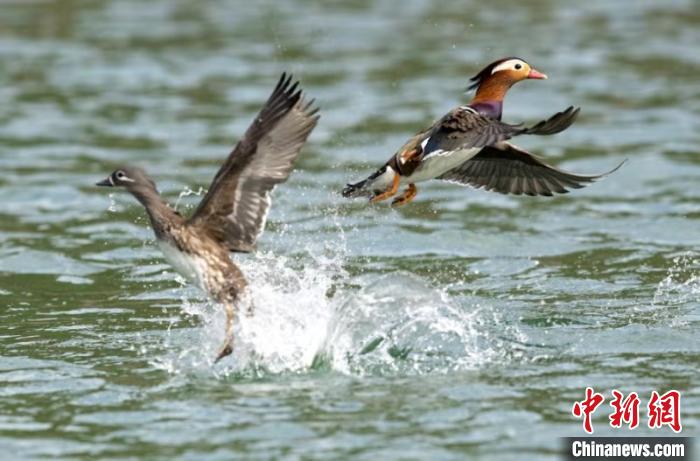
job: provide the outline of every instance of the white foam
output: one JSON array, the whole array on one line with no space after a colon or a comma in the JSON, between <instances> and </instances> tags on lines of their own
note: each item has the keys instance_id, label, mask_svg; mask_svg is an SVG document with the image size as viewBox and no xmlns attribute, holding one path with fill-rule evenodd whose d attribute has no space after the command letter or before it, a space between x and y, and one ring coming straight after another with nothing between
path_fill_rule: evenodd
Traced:
<instances>
[{"instance_id":1,"label":"white foam","mask_svg":"<svg viewBox=\"0 0 700 461\"><path fill-rule=\"evenodd\" d=\"M652 306L668 306L682 304L691 301L700 299L700 257L692 251L688 251L672 259L672 265L667 271L666 277L658 284L653 297Z\"/></svg>"},{"instance_id":2,"label":"white foam","mask_svg":"<svg viewBox=\"0 0 700 461\"><path fill-rule=\"evenodd\" d=\"M493 360L508 360L502 338L495 338L489 325L500 323L492 310L477 306L469 308L449 297L444 290L433 287L415 275L402 272L382 275L368 274L352 277L344 269L344 250L325 250L319 255L308 252L293 259L268 253L252 255L239 262L250 283L250 295L254 304L254 315L241 315L235 326L234 353L212 367L212 362L223 336L223 313L221 307L210 303L183 302L184 311L201 319L202 326L186 329L173 329L168 334L166 354L152 363L172 373L205 372L219 375L303 372L319 368L354 375L438 373L471 369ZM516 332L516 342L526 340Z\"/></svg>"}]
</instances>

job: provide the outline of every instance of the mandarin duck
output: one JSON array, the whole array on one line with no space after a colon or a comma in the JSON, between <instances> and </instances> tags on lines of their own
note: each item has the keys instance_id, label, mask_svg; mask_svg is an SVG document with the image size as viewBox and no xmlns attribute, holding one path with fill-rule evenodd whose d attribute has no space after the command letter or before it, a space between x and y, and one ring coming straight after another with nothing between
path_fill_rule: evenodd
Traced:
<instances>
[{"instance_id":1,"label":"mandarin duck","mask_svg":"<svg viewBox=\"0 0 700 461\"><path fill-rule=\"evenodd\" d=\"M531 126L507 124L501 121L504 97L515 83L529 79L543 80L548 78L520 58L510 57L492 62L473 77L468 90L477 89L470 104L456 107L429 127L421 131L411 138L380 168L364 180L346 186L342 192L344 198L367 197L373 203L395 197L402 183L407 185L405 191L392 201L392 206L401 206L413 200L417 194L416 183L436 179L501 193L551 196L556 193L567 193L569 188L581 188L615 171L621 164L606 173L595 175L581 175L564 171L547 164L535 155L506 141L518 135L551 135L563 131L574 122L580 109L571 107Z\"/></svg>"},{"instance_id":2,"label":"mandarin duck","mask_svg":"<svg viewBox=\"0 0 700 461\"><path fill-rule=\"evenodd\" d=\"M298 82L291 84L292 77L282 74L278 84L261 110L216 174L206 194L190 217L184 218L162 199L153 181L142 169L125 166L118 169L96 185L107 187L123 187L144 206L155 234L157 242L166 259L180 274L203 290L213 299L223 305L226 316L224 342L217 354L216 361L233 352L233 324L238 305L246 289L247 283L243 273L230 257L229 252L251 252L264 228L271 201L269 196L276 185L287 180L298 154L319 119L318 110L312 106L313 101L305 102L301 90L297 90Z\"/></svg>"}]
</instances>

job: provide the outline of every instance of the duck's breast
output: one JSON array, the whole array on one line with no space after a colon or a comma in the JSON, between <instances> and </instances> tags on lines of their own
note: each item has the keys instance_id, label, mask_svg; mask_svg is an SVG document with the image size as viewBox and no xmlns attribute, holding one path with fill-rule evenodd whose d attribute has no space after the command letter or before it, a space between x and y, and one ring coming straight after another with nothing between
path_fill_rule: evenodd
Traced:
<instances>
[{"instance_id":1,"label":"duck's breast","mask_svg":"<svg viewBox=\"0 0 700 461\"><path fill-rule=\"evenodd\" d=\"M433 179L458 166L476 155L482 148L470 148L453 151L442 151L438 150L430 153L422 160L420 165L411 175L404 178L406 182L414 183Z\"/></svg>"},{"instance_id":2,"label":"duck's breast","mask_svg":"<svg viewBox=\"0 0 700 461\"><path fill-rule=\"evenodd\" d=\"M184 252L169 242L159 240L158 245L168 263L181 275L191 283L196 285L206 291L205 280L207 279L206 274L208 265L204 259L194 254Z\"/></svg>"}]
</instances>

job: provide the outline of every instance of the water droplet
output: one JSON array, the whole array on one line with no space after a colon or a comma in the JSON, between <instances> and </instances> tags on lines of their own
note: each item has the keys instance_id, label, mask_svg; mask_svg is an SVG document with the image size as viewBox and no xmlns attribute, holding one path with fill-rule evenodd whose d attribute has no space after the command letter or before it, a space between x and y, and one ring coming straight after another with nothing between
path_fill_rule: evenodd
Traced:
<instances>
[{"instance_id":1,"label":"water droplet","mask_svg":"<svg viewBox=\"0 0 700 461\"><path fill-rule=\"evenodd\" d=\"M110 204L109 203L108 210L110 212L117 212L117 209L115 195L114 193L109 193L108 196Z\"/></svg>"},{"instance_id":2,"label":"water droplet","mask_svg":"<svg viewBox=\"0 0 700 461\"><path fill-rule=\"evenodd\" d=\"M179 194L178 198L175 203L173 208L177 211L179 207L180 203L183 198L192 195L201 196L207 192L201 186L195 191L187 186Z\"/></svg>"}]
</instances>

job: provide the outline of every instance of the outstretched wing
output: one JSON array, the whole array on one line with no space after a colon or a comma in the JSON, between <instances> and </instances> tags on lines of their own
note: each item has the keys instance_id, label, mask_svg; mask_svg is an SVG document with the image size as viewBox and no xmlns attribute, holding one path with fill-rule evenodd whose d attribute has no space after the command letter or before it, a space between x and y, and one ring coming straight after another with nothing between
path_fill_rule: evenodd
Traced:
<instances>
[{"instance_id":1,"label":"outstretched wing","mask_svg":"<svg viewBox=\"0 0 700 461\"><path fill-rule=\"evenodd\" d=\"M217 173L207 193L187 224L199 227L216 239L226 244L231 251L247 252L253 250L257 239L263 230L270 204L270 194L275 185L285 181L288 177L301 148L319 119L318 109L312 107L313 101L305 102L301 90L297 90L298 82L291 84L293 77L282 74L277 86L260 112Z\"/></svg>"},{"instance_id":2,"label":"outstretched wing","mask_svg":"<svg viewBox=\"0 0 700 461\"><path fill-rule=\"evenodd\" d=\"M550 135L558 133L566 129L575 121L580 109L572 106L561 112L556 113L548 119L529 127L504 123L496 119L482 115L468 106L462 106L450 112L438 122L423 146L423 158L427 157L433 153L483 147L489 146L506 140L518 135L528 134L537 135Z\"/></svg>"},{"instance_id":3,"label":"outstretched wing","mask_svg":"<svg viewBox=\"0 0 700 461\"><path fill-rule=\"evenodd\" d=\"M507 142L501 142L494 145L483 148L479 153L459 166L445 173L437 178L443 180L506 194L524 194L533 196L538 195L551 196L555 193L567 193L569 189L581 188L612 173L622 166L623 162L610 171L597 175L582 175L570 173L556 168L545 163L532 154Z\"/></svg>"}]
</instances>

